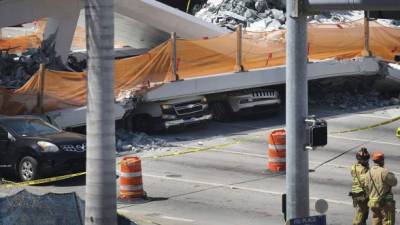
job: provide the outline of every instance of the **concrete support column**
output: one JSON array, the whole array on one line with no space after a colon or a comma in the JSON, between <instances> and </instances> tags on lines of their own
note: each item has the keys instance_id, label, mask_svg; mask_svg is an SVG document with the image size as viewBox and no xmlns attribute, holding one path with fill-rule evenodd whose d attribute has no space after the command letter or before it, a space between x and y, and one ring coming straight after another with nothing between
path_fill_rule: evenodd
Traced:
<instances>
[{"instance_id":1,"label":"concrete support column","mask_svg":"<svg viewBox=\"0 0 400 225\"><path fill-rule=\"evenodd\" d=\"M66 16L56 17L52 17L48 18L48 19L43 37L44 40L47 40L55 35L55 50L58 57L59 55L64 63L67 61L68 54L70 50L79 17L80 10L75 10L77 11Z\"/></svg>"},{"instance_id":2,"label":"concrete support column","mask_svg":"<svg viewBox=\"0 0 400 225\"><path fill-rule=\"evenodd\" d=\"M66 63L67 55L69 51L75 31L80 11L82 7L81 0L55 1L43 0L21 0L17 1L13 0L0 0L0 27L4 27L16 25L24 23L28 23L38 19L46 18L50 18L48 26L45 31L44 38L45 39L49 37L56 32L56 44L55 48L57 55L61 56L62 60Z\"/></svg>"}]
</instances>

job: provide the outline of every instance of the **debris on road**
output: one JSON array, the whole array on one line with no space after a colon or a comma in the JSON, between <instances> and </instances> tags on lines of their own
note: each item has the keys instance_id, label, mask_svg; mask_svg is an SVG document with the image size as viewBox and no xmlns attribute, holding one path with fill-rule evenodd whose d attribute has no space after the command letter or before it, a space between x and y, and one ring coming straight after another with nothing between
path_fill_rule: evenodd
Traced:
<instances>
[{"instance_id":1,"label":"debris on road","mask_svg":"<svg viewBox=\"0 0 400 225\"><path fill-rule=\"evenodd\" d=\"M162 149L167 150L171 147L178 147L175 145L170 143L163 139L147 135L146 133L132 132L121 129L116 131L116 138L117 152L121 153L122 152L127 152L138 153L146 151L153 151Z\"/></svg>"},{"instance_id":2,"label":"debris on road","mask_svg":"<svg viewBox=\"0 0 400 225\"><path fill-rule=\"evenodd\" d=\"M374 86L376 79L373 78L369 79L353 77L351 78L344 78L326 79L315 81L311 81L309 87L309 98L310 96L309 104L315 106L325 106L341 110L351 110L353 111L369 109L376 107L383 107L393 105L400 105L400 99L398 98L398 93L386 93L381 90L377 90Z\"/></svg>"}]
</instances>

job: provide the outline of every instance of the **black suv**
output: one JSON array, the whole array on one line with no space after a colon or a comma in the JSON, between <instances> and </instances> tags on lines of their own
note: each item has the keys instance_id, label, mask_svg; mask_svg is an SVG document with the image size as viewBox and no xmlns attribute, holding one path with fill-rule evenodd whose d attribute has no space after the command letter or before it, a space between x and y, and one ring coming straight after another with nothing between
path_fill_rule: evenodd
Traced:
<instances>
[{"instance_id":1,"label":"black suv","mask_svg":"<svg viewBox=\"0 0 400 225\"><path fill-rule=\"evenodd\" d=\"M14 117L0 117L0 169L3 171L8 171L13 173L19 177L21 181L27 181L39 178L46 175L54 174L63 170L82 171L85 169L86 152L86 139L84 135L67 132L63 131L48 123L38 117L30 116L16 116Z\"/></svg>"}]
</instances>

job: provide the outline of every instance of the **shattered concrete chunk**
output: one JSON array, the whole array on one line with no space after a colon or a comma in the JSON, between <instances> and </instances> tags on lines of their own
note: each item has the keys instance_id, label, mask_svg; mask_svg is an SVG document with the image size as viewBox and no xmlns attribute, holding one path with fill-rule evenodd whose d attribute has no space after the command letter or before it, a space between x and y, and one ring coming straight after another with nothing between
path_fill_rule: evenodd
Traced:
<instances>
[{"instance_id":1,"label":"shattered concrete chunk","mask_svg":"<svg viewBox=\"0 0 400 225\"><path fill-rule=\"evenodd\" d=\"M324 106L334 110L353 111L364 110L379 107L383 107L391 105L400 105L400 99L396 97L396 94L376 90L374 84L380 78L374 77L363 79L356 77L351 77L349 78L332 78L315 81L311 81L309 87L309 102L310 106Z\"/></svg>"},{"instance_id":2,"label":"shattered concrete chunk","mask_svg":"<svg viewBox=\"0 0 400 225\"><path fill-rule=\"evenodd\" d=\"M268 10L268 5L266 0L257 0L255 3L255 8L258 13L264 12L267 8Z\"/></svg>"},{"instance_id":3,"label":"shattered concrete chunk","mask_svg":"<svg viewBox=\"0 0 400 225\"><path fill-rule=\"evenodd\" d=\"M228 22L230 17L246 25L247 31L268 31L276 29L286 29L286 8L285 0L226 0L220 1L212 0L208 0L208 3L204 4L201 10L195 15L206 21L215 23L223 27L227 27L232 30L234 29L231 23L225 22L220 23L214 18L224 17ZM330 12L322 12L318 15L309 16L306 21L313 23L343 23L362 19L364 15L363 11L334 11ZM400 20L385 20L379 19L378 22L388 26L400 26ZM269 21L269 19L274 19L279 21L280 25L276 22L269 26L262 26L262 20ZM257 13L252 13L254 9Z\"/></svg>"},{"instance_id":4,"label":"shattered concrete chunk","mask_svg":"<svg viewBox=\"0 0 400 225\"><path fill-rule=\"evenodd\" d=\"M230 17L238 20L241 21L245 22L246 21L246 17L240 15L233 12L227 11L222 11L221 14L227 17Z\"/></svg>"},{"instance_id":5,"label":"shattered concrete chunk","mask_svg":"<svg viewBox=\"0 0 400 225\"><path fill-rule=\"evenodd\" d=\"M251 18L257 17L257 11L256 11L252 9L247 9L244 16L248 19L253 19Z\"/></svg>"},{"instance_id":6,"label":"shattered concrete chunk","mask_svg":"<svg viewBox=\"0 0 400 225\"><path fill-rule=\"evenodd\" d=\"M152 151L157 150L162 148L173 147L177 146L170 143L163 139L155 137L150 136L144 133L132 132L121 129L116 131L116 138L117 152L130 152L137 153L145 151Z\"/></svg>"}]
</instances>

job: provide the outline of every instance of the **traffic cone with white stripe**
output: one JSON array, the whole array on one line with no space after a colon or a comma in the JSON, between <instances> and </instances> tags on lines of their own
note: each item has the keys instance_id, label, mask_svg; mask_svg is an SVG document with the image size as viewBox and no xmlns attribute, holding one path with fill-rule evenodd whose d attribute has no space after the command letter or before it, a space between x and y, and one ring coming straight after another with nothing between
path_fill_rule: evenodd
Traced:
<instances>
[{"instance_id":1,"label":"traffic cone with white stripe","mask_svg":"<svg viewBox=\"0 0 400 225\"><path fill-rule=\"evenodd\" d=\"M119 187L119 199L124 200L131 200L141 198L145 198L145 193L143 189L143 185L141 169L141 161L139 157L135 156L130 156L128 157L124 157L121 161L120 165L119 182L120 186Z\"/></svg>"},{"instance_id":2,"label":"traffic cone with white stripe","mask_svg":"<svg viewBox=\"0 0 400 225\"><path fill-rule=\"evenodd\" d=\"M285 171L286 169L286 133L284 129L279 129L281 130L275 130L270 133L268 137L268 164L267 166L270 171L275 172Z\"/></svg>"}]
</instances>

